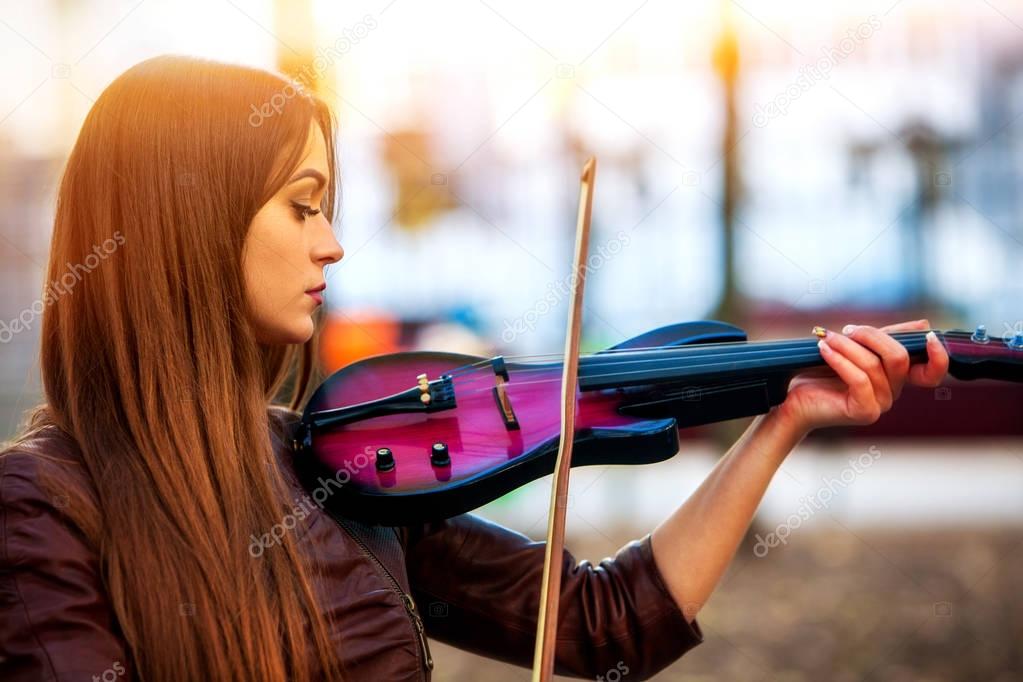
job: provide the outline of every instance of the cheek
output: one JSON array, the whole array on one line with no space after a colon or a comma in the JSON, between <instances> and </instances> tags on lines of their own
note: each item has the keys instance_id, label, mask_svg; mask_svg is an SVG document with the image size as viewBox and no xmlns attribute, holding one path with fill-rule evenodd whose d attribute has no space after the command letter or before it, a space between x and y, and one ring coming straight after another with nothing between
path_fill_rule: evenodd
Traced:
<instances>
[{"instance_id":1,"label":"cheek","mask_svg":"<svg viewBox=\"0 0 1023 682\"><path fill-rule=\"evenodd\" d=\"M274 255L278 248L278 231L273 229L273 218L261 212L253 222L246 238L243 265L246 283L249 293L254 294L252 302L254 306L269 292L274 290L278 274L279 266Z\"/></svg>"},{"instance_id":2,"label":"cheek","mask_svg":"<svg viewBox=\"0 0 1023 682\"><path fill-rule=\"evenodd\" d=\"M286 234L289 224L287 215L279 215L279 212L261 211L253 221L246 239L242 266L245 280L246 298L252 319L250 321L260 335L269 339L288 331L284 328L308 323L308 320L300 320L293 314L301 304L302 292L297 290L296 267L291 261L303 243L293 235ZM308 317L303 311L302 317ZM286 342L294 341L281 339Z\"/></svg>"},{"instance_id":3,"label":"cheek","mask_svg":"<svg viewBox=\"0 0 1023 682\"><path fill-rule=\"evenodd\" d=\"M260 241L254 241L247 246L244 264L246 284L248 292L252 297L251 302L254 308L261 302L266 300L275 290L279 291L280 287L278 286L279 276L272 249Z\"/></svg>"},{"instance_id":4,"label":"cheek","mask_svg":"<svg viewBox=\"0 0 1023 682\"><path fill-rule=\"evenodd\" d=\"M246 240L246 278L256 286L270 290L285 291L294 287L297 273L301 273L303 241L300 229L295 226L295 219L289 208L273 205L267 205L257 214L250 227Z\"/></svg>"}]
</instances>

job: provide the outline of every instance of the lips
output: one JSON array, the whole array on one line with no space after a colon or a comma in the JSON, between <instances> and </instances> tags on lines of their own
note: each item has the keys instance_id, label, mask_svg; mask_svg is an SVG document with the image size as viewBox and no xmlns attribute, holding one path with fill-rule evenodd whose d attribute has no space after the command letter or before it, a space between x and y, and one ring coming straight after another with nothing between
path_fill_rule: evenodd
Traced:
<instances>
[{"instance_id":1,"label":"lips","mask_svg":"<svg viewBox=\"0 0 1023 682\"><path fill-rule=\"evenodd\" d=\"M321 284L313 288L306 291L305 293L313 299L318 305L323 303L322 293L326 287L326 283L321 283Z\"/></svg>"}]
</instances>

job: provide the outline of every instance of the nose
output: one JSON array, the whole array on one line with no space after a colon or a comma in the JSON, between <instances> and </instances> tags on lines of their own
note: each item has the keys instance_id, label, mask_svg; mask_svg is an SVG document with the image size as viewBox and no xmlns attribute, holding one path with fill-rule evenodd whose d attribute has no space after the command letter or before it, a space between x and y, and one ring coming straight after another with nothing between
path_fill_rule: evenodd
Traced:
<instances>
[{"instance_id":1,"label":"nose","mask_svg":"<svg viewBox=\"0 0 1023 682\"><path fill-rule=\"evenodd\" d=\"M311 254L312 260L322 267L339 262L344 256L344 250L336 238L332 228L327 220L321 221L322 228L313 246Z\"/></svg>"}]
</instances>

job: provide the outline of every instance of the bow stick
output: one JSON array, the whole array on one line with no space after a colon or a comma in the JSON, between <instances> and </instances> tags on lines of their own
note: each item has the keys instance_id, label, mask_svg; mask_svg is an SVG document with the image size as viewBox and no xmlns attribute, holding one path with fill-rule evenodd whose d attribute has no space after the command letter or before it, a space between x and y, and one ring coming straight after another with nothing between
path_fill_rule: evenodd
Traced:
<instances>
[{"instance_id":1,"label":"bow stick","mask_svg":"<svg viewBox=\"0 0 1023 682\"><path fill-rule=\"evenodd\" d=\"M551 494L542 586L541 590L532 680L536 682L547 682L553 677L558 613L562 572L562 561L568 488L575 427L576 398L581 317L589 237L596 160L591 157L585 164L581 176L573 277L563 364L561 430Z\"/></svg>"}]
</instances>

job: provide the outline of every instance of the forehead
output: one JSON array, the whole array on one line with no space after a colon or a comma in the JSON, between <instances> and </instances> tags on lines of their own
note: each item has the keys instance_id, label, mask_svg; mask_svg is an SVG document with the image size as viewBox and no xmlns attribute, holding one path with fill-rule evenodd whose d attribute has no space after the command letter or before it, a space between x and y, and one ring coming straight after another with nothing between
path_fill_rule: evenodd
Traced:
<instances>
[{"instance_id":1,"label":"forehead","mask_svg":"<svg viewBox=\"0 0 1023 682\"><path fill-rule=\"evenodd\" d=\"M299 162L298 169L309 168L313 168L320 171L324 176L329 177L331 169L328 166L327 150L324 135L319 125L314 121L310 125L301 161Z\"/></svg>"},{"instance_id":2,"label":"forehead","mask_svg":"<svg viewBox=\"0 0 1023 682\"><path fill-rule=\"evenodd\" d=\"M304 169L314 169L330 180L332 170L329 165L325 139L320 127L313 121L310 125L302 151L296 164L287 170L288 177ZM288 157L293 150L287 148L279 150L278 159L278 168L282 168L283 164L288 162Z\"/></svg>"}]
</instances>

